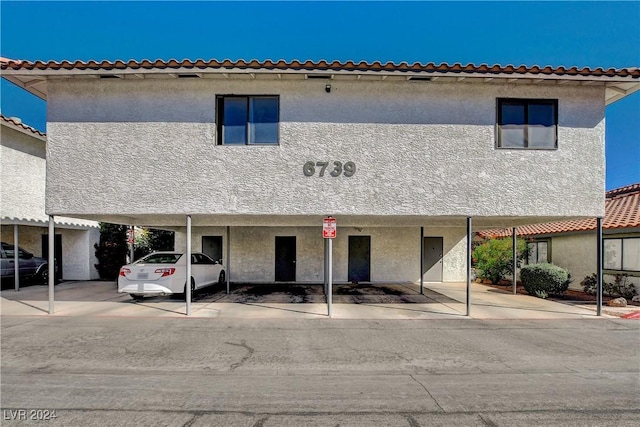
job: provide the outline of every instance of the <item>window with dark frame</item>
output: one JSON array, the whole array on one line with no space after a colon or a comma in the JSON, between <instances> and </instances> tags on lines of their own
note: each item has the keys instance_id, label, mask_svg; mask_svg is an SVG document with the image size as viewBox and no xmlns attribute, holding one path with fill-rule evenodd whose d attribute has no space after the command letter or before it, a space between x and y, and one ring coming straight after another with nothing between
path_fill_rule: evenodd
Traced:
<instances>
[{"instance_id":1,"label":"window with dark frame","mask_svg":"<svg viewBox=\"0 0 640 427\"><path fill-rule=\"evenodd\" d=\"M217 145L277 145L279 141L279 96L242 96L230 95L228 96L218 96L216 104L217 141Z\"/></svg>"},{"instance_id":2,"label":"window with dark frame","mask_svg":"<svg viewBox=\"0 0 640 427\"><path fill-rule=\"evenodd\" d=\"M604 249L604 269L608 270L625 271L640 271L640 238L606 238L603 243Z\"/></svg>"},{"instance_id":3,"label":"window with dark frame","mask_svg":"<svg viewBox=\"0 0 640 427\"><path fill-rule=\"evenodd\" d=\"M501 148L553 149L557 148L558 101L554 99L518 99L498 98L497 103L497 126L496 147Z\"/></svg>"},{"instance_id":4,"label":"window with dark frame","mask_svg":"<svg viewBox=\"0 0 640 427\"><path fill-rule=\"evenodd\" d=\"M549 241L535 241L533 242L528 242L527 245L527 264L549 263Z\"/></svg>"}]
</instances>

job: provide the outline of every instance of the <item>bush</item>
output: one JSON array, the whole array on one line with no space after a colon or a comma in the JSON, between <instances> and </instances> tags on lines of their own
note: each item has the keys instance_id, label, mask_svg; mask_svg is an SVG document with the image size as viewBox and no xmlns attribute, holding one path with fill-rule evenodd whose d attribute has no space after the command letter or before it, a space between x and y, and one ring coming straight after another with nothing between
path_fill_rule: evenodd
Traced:
<instances>
[{"instance_id":1,"label":"bush","mask_svg":"<svg viewBox=\"0 0 640 427\"><path fill-rule=\"evenodd\" d=\"M570 275L568 271L553 264L542 263L524 266L521 270L521 279L526 292L531 295L542 295L545 293L549 295L561 295L565 293L571 281Z\"/></svg>"},{"instance_id":2,"label":"bush","mask_svg":"<svg viewBox=\"0 0 640 427\"><path fill-rule=\"evenodd\" d=\"M94 245L96 250L95 255L99 262L95 265L101 279L108 280L115 280L118 276L120 267L126 263L126 256L128 252L127 241L127 226L105 223L100 223L100 242Z\"/></svg>"},{"instance_id":3,"label":"bush","mask_svg":"<svg viewBox=\"0 0 640 427\"><path fill-rule=\"evenodd\" d=\"M627 299L632 299L636 294L636 290L634 284L628 281L628 276L625 274L616 274L615 277L614 282L610 283L611 288L610 293L611 296L619 296L623 297Z\"/></svg>"},{"instance_id":4,"label":"bush","mask_svg":"<svg viewBox=\"0 0 640 427\"><path fill-rule=\"evenodd\" d=\"M615 277L614 282L605 282L603 279L603 295L606 295L614 297L622 297L630 299L637 293L634 285L628 281L628 276L625 274L617 274ZM595 295L597 291L597 277L594 272L592 275L585 277L581 283L583 287L584 292Z\"/></svg>"},{"instance_id":5,"label":"bush","mask_svg":"<svg viewBox=\"0 0 640 427\"><path fill-rule=\"evenodd\" d=\"M495 284L507 274L512 272L512 267L513 263L512 256L512 238L506 238L504 239L490 239L477 246L473 251L472 256L476 263L476 269L477 277L491 280ZM517 265L519 266L526 253L526 242L522 239L517 239L516 245L517 253Z\"/></svg>"}]
</instances>

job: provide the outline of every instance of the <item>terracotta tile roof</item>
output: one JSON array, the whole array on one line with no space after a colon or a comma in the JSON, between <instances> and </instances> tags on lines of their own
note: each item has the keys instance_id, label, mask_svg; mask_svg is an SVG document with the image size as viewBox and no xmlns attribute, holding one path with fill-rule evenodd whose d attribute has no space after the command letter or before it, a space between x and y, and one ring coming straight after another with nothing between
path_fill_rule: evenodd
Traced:
<instances>
[{"instance_id":1,"label":"terracotta tile roof","mask_svg":"<svg viewBox=\"0 0 640 427\"><path fill-rule=\"evenodd\" d=\"M633 228L640 227L640 183L630 185L606 192L605 209L605 216L603 220L603 229L610 229ZM555 222L516 227L516 231L517 235L526 236L542 235L582 231L595 230L596 226L596 218L588 218L584 219ZM512 229L499 229L485 230L477 233L482 237L492 237L496 238L512 236Z\"/></svg>"},{"instance_id":2,"label":"terracotta tile roof","mask_svg":"<svg viewBox=\"0 0 640 427\"><path fill-rule=\"evenodd\" d=\"M5 117L4 115L0 115L0 120L7 123L11 124L22 129L30 132L34 134L43 138L46 138L46 134L41 132L34 128L30 126L24 124L20 119L13 117Z\"/></svg>"},{"instance_id":3,"label":"terracotta tile roof","mask_svg":"<svg viewBox=\"0 0 640 427\"><path fill-rule=\"evenodd\" d=\"M454 73L507 74L520 75L524 74L566 76L605 77L625 77L640 78L640 69L636 67L622 68L602 68L551 66L502 65L445 63L410 63L378 62L330 61L268 60L225 60L208 59L184 60L171 59L167 60L157 59L101 61L92 60L86 61L31 61L0 58L1 70L77 70L174 69L182 68L191 69L231 69L235 68L250 69L317 71L349 71L440 72Z\"/></svg>"}]
</instances>

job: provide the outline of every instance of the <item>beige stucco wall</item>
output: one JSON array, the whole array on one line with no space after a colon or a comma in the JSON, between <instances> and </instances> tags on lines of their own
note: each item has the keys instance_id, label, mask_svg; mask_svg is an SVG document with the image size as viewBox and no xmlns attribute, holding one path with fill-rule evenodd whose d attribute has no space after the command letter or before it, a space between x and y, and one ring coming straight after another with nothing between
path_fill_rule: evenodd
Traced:
<instances>
[{"instance_id":1,"label":"beige stucco wall","mask_svg":"<svg viewBox=\"0 0 640 427\"><path fill-rule=\"evenodd\" d=\"M19 246L38 256L42 256L42 234L48 234L47 228L49 217L45 212L46 142L40 138L14 129L3 123L0 127L0 206L1 238L3 242L14 243L14 224L18 224ZM98 275L94 266L96 262L93 244L99 241L98 223L81 219L58 216L53 219L56 226L55 233L62 235L64 280L80 280L97 279Z\"/></svg>"},{"instance_id":2,"label":"beige stucco wall","mask_svg":"<svg viewBox=\"0 0 640 427\"><path fill-rule=\"evenodd\" d=\"M35 137L29 136L3 125L0 128L0 181L1 185L0 198L0 218L47 222L48 218L44 210L45 186L45 142Z\"/></svg>"},{"instance_id":3,"label":"beige stucco wall","mask_svg":"<svg viewBox=\"0 0 640 427\"><path fill-rule=\"evenodd\" d=\"M230 279L236 282L271 282L275 280L275 236L296 236L296 279L300 282L322 282L324 278L323 260L324 250L321 227L230 227L231 251ZM420 282L420 227L397 227L393 228L375 227L344 227L338 229L337 237L333 243L334 277L335 282L346 282L348 273L348 235L371 236L371 282ZM466 280L465 272L466 230L462 228L433 228L425 227L425 236L443 237L443 282ZM228 264L226 257L226 227L192 227L192 251L202 251L202 236L222 236L224 264ZM179 229L175 238L175 250L183 251L186 244L186 235L184 229Z\"/></svg>"},{"instance_id":4,"label":"beige stucco wall","mask_svg":"<svg viewBox=\"0 0 640 427\"><path fill-rule=\"evenodd\" d=\"M595 232L571 235L555 236L551 239L552 249L552 263L569 270L573 278L573 282L570 286L571 288L582 289L580 282L587 276L597 272L597 241ZM636 290L640 293L640 277L634 277L630 276L627 280L636 286ZM607 282L614 282L615 275L603 274L603 280Z\"/></svg>"},{"instance_id":5,"label":"beige stucco wall","mask_svg":"<svg viewBox=\"0 0 640 427\"><path fill-rule=\"evenodd\" d=\"M569 287L581 290L580 282L587 276L596 273L597 259L597 241L595 232L587 234L581 234L561 236L556 236L551 239L552 263L569 270L572 276L573 282Z\"/></svg>"},{"instance_id":6,"label":"beige stucco wall","mask_svg":"<svg viewBox=\"0 0 640 427\"><path fill-rule=\"evenodd\" d=\"M217 215L332 215L339 217L362 215L383 217L410 216L600 216L604 214L604 88L583 86L395 82L333 80L331 94L324 91L325 81L297 80L256 80L189 79L125 79L49 80L48 87L49 167L46 210L58 214L142 215L157 214L153 221L161 222L172 214ZM215 97L221 94L272 94L280 96L280 146L216 146ZM558 98L559 102L559 150L501 150L495 148L496 101L498 97ZM303 164L307 161L354 161L359 171L352 177L305 177L302 172Z\"/></svg>"}]
</instances>

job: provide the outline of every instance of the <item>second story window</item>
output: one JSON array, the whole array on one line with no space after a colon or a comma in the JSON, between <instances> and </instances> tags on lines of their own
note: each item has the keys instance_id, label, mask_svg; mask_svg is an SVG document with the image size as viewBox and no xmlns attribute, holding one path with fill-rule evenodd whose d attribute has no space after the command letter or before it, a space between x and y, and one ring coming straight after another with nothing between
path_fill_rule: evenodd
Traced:
<instances>
[{"instance_id":1,"label":"second story window","mask_svg":"<svg viewBox=\"0 0 640 427\"><path fill-rule=\"evenodd\" d=\"M217 101L217 145L252 145L279 144L279 98L275 96L218 96Z\"/></svg>"},{"instance_id":2,"label":"second story window","mask_svg":"<svg viewBox=\"0 0 640 427\"><path fill-rule=\"evenodd\" d=\"M500 148L557 149L557 110L558 104L557 100L529 99L497 99L497 125L496 146Z\"/></svg>"}]
</instances>

